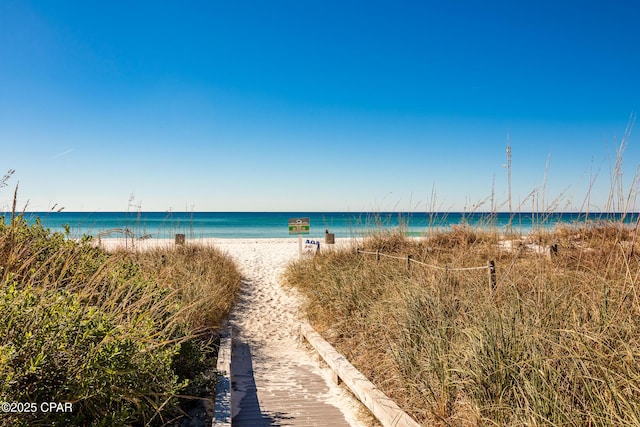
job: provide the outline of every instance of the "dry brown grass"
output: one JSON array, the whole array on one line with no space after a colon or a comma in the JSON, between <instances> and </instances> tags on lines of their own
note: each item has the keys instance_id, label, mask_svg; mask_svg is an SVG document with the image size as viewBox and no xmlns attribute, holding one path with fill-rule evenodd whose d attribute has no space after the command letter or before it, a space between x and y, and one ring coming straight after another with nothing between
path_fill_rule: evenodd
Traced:
<instances>
[{"instance_id":1,"label":"dry brown grass","mask_svg":"<svg viewBox=\"0 0 640 427\"><path fill-rule=\"evenodd\" d=\"M404 238L401 233L372 236L364 242L364 250L406 256L431 265L452 267L449 271L414 264L409 272L405 261L355 253L355 248L321 254L315 258L290 265L286 280L308 296L307 312L311 322L358 368L421 423L444 425L640 425L640 301L636 290L640 268L640 259L633 249L635 229L616 223L584 224L530 236L510 252L499 248L497 233L463 228L421 239ZM495 260L499 281L495 291L491 288L487 270L455 271L455 267L486 266L488 260ZM528 244L557 244L557 255L538 254L526 249Z\"/></svg>"},{"instance_id":2,"label":"dry brown grass","mask_svg":"<svg viewBox=\"0 0 640 427\"><path fill-rule=\"evenodd\" d=\"M193 332L203 331L208 332L219 327L230 311L239 289L241 276L235 264L229 256L215 247L193 244L156 248L143 251L122 251L139 265L146 272L153 275L159 286L175 293L180 302L180 321L189 324Z\"/></svg>"}]
</instances>

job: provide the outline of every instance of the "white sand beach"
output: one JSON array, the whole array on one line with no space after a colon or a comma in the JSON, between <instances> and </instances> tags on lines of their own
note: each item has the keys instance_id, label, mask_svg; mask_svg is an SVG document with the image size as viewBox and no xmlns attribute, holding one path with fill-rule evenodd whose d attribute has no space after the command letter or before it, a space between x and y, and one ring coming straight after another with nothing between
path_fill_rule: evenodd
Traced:
<instances>
[{"instance_id":1,"label":"white sand beach","mask_svg":"<svg viewBox=\"0 0 640 427\"><path fill-rule=\"evenodd\" d=\"M270 401L281 401L276 413L284 417L282 407L287 408L286 400L292 396L301 396L305 399L318 400L340 411L335 413L347 422L342 425L361 426L369 425L358 416L362 406L342 387L335 385L331 380L331 371L326 367L322 367L317 356L302 343L299 337L299 321L301 317L302 297L296 290L281 286L280 277L288 263L299 256L298 240L294 238L278 239L194 239L187 242L214 246L229 254L237 263L244 278L238 301L231 315L230 322L234 332L234 340L246 348L244 352L250 352L253 376L244 383L242 378L236 378L237 386L232 415L236 416L241 409L238 404L246 393L253 392L263 413L268 412ZM175 245L173 239L147 239L133 242L136 251L154 247ZM132 240L127 242L123 239L103 239L100 244L106 249L114 249L118 247L132 247ZM309 372L323 379L321 387L308 385ZM332 247L348 244L352 239L338 239L335 246L321 244L321 250L328 250ZM329 425L341 425L336 421Z\"/></svg>"}]
</instances>

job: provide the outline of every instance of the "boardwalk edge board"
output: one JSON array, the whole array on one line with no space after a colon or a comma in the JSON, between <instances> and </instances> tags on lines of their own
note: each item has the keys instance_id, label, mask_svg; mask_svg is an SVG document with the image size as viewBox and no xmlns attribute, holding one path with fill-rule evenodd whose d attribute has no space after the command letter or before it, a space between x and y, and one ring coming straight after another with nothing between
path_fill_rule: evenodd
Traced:
<instances>
[{"instance_id":1,"label":"boardwalk edge board","mask_svg":"<svg viewBox=\"0 0 640 427\"><path fill-rule=\"evenodd\" d=\"M228 325L221 333L216 369L218 373L215 395L215 399L213 421L212 425L215 427L231 427L231 352L232 336L231 329Z\"/></svg>"},{"instance_id":2,"label":"boardwalk edge board","mask_svg":"<svg viewBox=\"0 0 640 427\"><path fill-rule=\"evenodd\" d=\"M351 363L316 332L310 324L303 322L300 328L301 334L324 360L336 375L385 427L419 427L420 425L354 367Z\"/></svg>"}]
</instances>

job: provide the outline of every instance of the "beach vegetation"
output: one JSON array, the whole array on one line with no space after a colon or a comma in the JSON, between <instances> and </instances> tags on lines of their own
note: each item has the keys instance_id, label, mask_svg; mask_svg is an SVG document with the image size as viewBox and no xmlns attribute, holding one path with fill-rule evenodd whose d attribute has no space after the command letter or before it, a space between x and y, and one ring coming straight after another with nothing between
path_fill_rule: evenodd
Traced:
<instances>
[{"instance_id":1,"label":"beach vegetation","mask_svg":"<svg viewBox=\"0 0 640 427\"><path fill-rule=\"evenodd\" d=\"M89 237L70 239L67 233L51 232L37 221L32 225L14 211L11 220L0 220L0 397L0 401L35 404L15 412L5 411L0 414L0 425L171 425L179 422L193 404L210 397L215 381L216 330L229 311L240 282L238 271L229 257L214 248L191 246L162 248L147 252L125 251L105 252ZM47 411L37 405L46 402L57 402L71 410Z\"/></svg>"},{"instance_id":2,"label":"beach vegetation","mask_svg":"<svg viewBox=\"0 0 640 427\"><path fill-rule=\"evenodd\" d=\"M557 425L590 426L640 426L640 316L638 232L640 221L635 206L640 182L637 171L626 190L622 182L622 156L631 132L628 125L611 167L610 194L605 208L594 221L589 189L584 202L585 210L574 223L561 222L552 227L547 223L561 204L562 195L548 203L545 193L547 170L542 188L533 190L515 211L530 203L533 223L525 234L511 221L507 230L488 224L461 223L444 229L429 227L421 237L409 236L404 229L382 228L343 247L326 249L314 257L291 262L284 277L287 284L300 290L306 298L305 311L310 323L363 374L421 424L447 426ZM491 192L491 210L499 209Z\"/></svg>"},{"instance_id":3,"label":"beach vegetation","mask_svg":"<svg viewBox=\"0 0 640 427\"><path fill-rule=\"evenodd\" d=\"M346 248L324 251L315 257L292 263L286 273L287 282L306 295L306 313L311 323L362 372L418 421L430 425L640 425L640 298L636 289L640 272L640 257L635 249L637 229L633 224L601 221L536 232L517 240L511 234L507 243L504 236L490 230L461 227L420 238L406 237L401 230L380 232ZM495 261L497 282L493 285L485 267L489 259ZM407 253L416 261L407 269ZM374 255L382 253L401 259Z\"/></svg>"}]
</instances>

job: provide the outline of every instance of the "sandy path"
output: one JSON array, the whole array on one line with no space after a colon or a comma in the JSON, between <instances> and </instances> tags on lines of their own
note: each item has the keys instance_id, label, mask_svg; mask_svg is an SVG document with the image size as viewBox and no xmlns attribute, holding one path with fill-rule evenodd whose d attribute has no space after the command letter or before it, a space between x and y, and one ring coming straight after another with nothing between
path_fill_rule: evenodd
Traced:
<instances>
[{"instance_id":1,"label":"sandy path","mask_svg":"<svg viewBox=\"0 0 640 427\"><path fill-rule=\"evenodd\" d=\"M319 367L316 356L301 345L298 334L298 319L300 314L301 298L295 290L281 288L279 280L288 263L299 255L296 239L225 240L215 240L215 245L233 257L240 267L245 278L239 299L231 315L231 323L234 330L234 339L235 391L233 405L234 425L339 425L364 426L357 418L358 404L346 391L330 382L331 374L328 369Z\"/></svg>"},{"instance_id":2,"label":"sandy path","mask_svg":"<svg viewBox=\"0 0 640 427\"><path fill-rule=\"evenodd\" d=\"M231 314L230 319L234 335L232 371L234 384L232 407L233 426L277 426L352 426L365 427L369 425L357 418L362 406L351 394L331 381L331 373L328 368L320 366L317 355L309 350L300 342L298 329L302 303L302 298L295 290L282 288L280 278L288 263L298 257L298 244L295 238L283 239L195 239L190 242L207 245L214 245L231 256L239 266L244 278L238 301ZM150 239L135 242L135 249L142 250L157 247L169 247L175 245L173 239ZM104 248L131 247L131 242L121 239L103 239L101 243ZM348 242L336 241L338 245Z\"/></svg>"}]
</instances>

